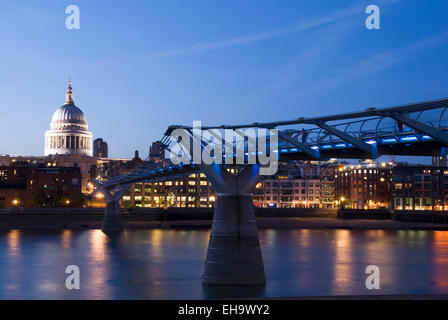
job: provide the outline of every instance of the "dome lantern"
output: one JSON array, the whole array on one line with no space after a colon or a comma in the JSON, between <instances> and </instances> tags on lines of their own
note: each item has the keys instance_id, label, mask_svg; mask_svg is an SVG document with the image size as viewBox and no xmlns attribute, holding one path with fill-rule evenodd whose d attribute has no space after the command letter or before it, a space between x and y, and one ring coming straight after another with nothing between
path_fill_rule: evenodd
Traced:
<instances>
[{"instance_id":1,"label":"dome lantern","mask_svg":"<svg viewBox=\"0 0 448 320\"><path fill-rule=\"evenodd\" d=\"M73 91L72 93L71 79L69 79L69 85L66 94L65 105L69 105L74 106Z\"/></svg>"}]
</instances>

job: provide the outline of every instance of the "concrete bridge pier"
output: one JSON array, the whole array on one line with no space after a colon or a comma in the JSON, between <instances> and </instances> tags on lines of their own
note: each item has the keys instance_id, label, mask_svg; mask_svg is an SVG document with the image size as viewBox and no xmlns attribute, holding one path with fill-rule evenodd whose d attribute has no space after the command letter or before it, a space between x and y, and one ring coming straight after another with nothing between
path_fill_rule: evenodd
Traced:
<instances>
[{"instance_id":1,"label":"concrete bridge pier","mask_svg":"<svg viewBox=\"0 0 448 320\"><path fill-rule=\"evenodd\" d=\"M214 285L263 285L266 281L263 262L252 200L252 192L259 180L259 165L247 165L236 175L227 171L224 166L216 164L214 165L201 167L202 170L217 191L218 195L203 276L203 283Z\"/></svg>"},{"instance_id":2,"label":"concrete bridge pier","mask_svg":"<svg viewBox=\"0 0 448 320\"><path fill-rule=\"evenodd\" d=\"M108 190L101 184L98 181L94 180L95 184L101 193L103 193L105 197L107 202L104 216L103 220L102 231L105 232L119 232L123 231L123 225L120 205L119 202L122 196L128 189L130 185L123 185L116 188L110 191Z\"/></svg>"}]
</instances>

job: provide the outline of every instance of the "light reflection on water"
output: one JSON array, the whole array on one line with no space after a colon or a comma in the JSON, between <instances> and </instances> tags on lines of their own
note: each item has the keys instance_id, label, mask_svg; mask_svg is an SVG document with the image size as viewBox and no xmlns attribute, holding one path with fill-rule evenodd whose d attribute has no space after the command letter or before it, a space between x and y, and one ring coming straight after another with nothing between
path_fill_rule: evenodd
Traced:
<instances>
[{"instance_id":1,"label":"light reflection on water","mask_svg":"<svg viewBox=\"0 0 448 320\"><path fill-rule=\"evenodd\" d=\"M268 282L265 287L204 287L200 281L209 238L209 230L126 230L123 234L108 236L98 230L72 231L12 231L0 232L0 299L182 299L275 297L384 294L448 294L448 232L438 231L284 230L260 230L260 237ZM365 268L370 264L379 265L381 272L381 290L373 292L365 289ZM71 291L65 289L66 267L73 264L79 266L81 271L81 290Z\"/></svg>"}]
</instances>

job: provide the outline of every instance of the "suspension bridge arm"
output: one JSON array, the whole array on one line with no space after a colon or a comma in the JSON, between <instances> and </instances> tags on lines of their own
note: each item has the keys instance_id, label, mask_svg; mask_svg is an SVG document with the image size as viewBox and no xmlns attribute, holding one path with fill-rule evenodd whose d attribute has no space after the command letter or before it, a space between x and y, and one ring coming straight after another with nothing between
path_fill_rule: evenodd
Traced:
<instances>
[{"instance_id":1,"label":"suspension bridge arm","mask_svg":"<svg viewBox=\"0 0 448 320\"><path fill-rule=\"evenodd\" d=\"M312 148L307 145L295 140L286 134L280 131L278 131L278 134L280 138L290 143L296 147L300 148L303 152L311 156L316 159L319 159L320 157L320 152L317 150L312 149Z\"/></svg>"},{"instance_id":2,"label":"suspension bridge arm","mask_svg":"<svg viewBox=\"0 0 448 320\"><path fill-rule=\"evenodd\" d=\"M324 130L336 136L358 148L368 154L372 154L372 158L377 158L377 148L363 141L337 129L322 122L318 121L312 121L311 124L314 124L318 126Z\"/></svg>"},{"instance_id":3,"label":"suspension bridge arm","mask_svg":"<svg viewBox=\"0 0 448 320\"><path fill-rule=\"evenodd\" d=\"M397 121L399 121L408 126L421 133L425 134L444 145L448 147L448 134L441 130L439 130L433 127L418 121L412 119L404 115L390 115L390 117Z\"/></svg>"}]
</instances>

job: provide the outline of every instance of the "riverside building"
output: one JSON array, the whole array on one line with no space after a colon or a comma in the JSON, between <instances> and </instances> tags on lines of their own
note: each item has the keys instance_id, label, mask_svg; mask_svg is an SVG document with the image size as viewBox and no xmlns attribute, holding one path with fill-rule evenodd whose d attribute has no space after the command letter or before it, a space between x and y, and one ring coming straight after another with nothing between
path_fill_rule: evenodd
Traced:
<instances>
[{"instance_id":1,"label":"riverside building","mask_svg":"<svg viewBox=\"0 0 448 320\"><path fill-rule=\"evenodd\" d=\"M390 189L391 171L394 165L385 163L379 164L370 161L366 161L355 165L350 165L340 166L335 174L335 197L338 205L342 207L356 209L373 209L388 208L390 201Z\"/></svg>"},{"instance_id":2,"label":"riverside building","mask_svg":"<svg viewBox=\"0 0 448 320\"><path fill-rule=\"evenodd\" d=\"M399 165L392 169L391 190L391 208L397 210L427 210L448 211L448 167L444 166L443 167L410 165Z\"/></svg>"}]
</instances>

